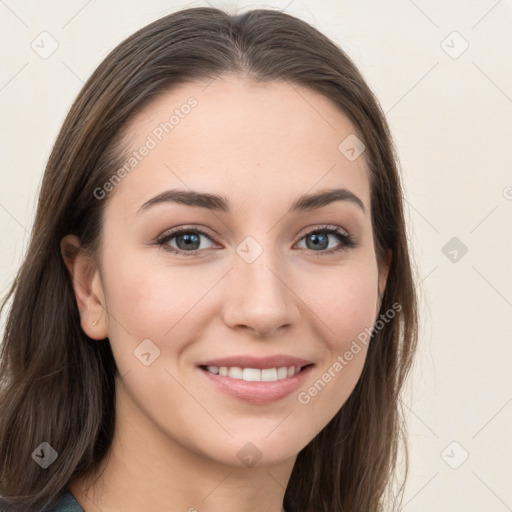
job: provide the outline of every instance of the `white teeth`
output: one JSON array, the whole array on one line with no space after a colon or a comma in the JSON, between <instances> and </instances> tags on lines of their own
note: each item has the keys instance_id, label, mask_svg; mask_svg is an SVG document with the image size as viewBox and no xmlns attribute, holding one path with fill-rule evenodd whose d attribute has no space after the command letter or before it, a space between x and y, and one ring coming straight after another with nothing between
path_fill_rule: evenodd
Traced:
<instances>
[{"instance_id":1,"label":"white teeth","mask_svg":"<svg viewBox=\"0 0 512 512\"><path fill-rule=\"evenodd\" d=\"M238 367L230 367L228 372L228 376L231 378L238 379L242 379L243 377L243 372L242 368Z\"/></svg>"},{"instance_id":2,"label":"white teeth","mask_svg":"<svg viewBox=\"0 0 512 512\"><path fill-rule=\"evenodd\" d=\"M269 369L262 369L261 372L261 380L266 382L277 381L277 371L279 371L275 368L271 368Z\"/></svg>"},{"instance_id":3,"label":"white teeth","mask_svg":"<svg viewBox=\"0 0 512 512\"><path fill-rule=\"evenodd\" d=\"M227 376L234 379L241 379L246 381L265 382L270 382L278 380L282 380L293 376L300 371L301 367L296 366L262 369L234 367L227 367L223 366L219 367L213 366L207 366L207 371L213 374L218 374L222 376Z\"/></svg>"},{"instance_id":4,"label":"white teeth","mask_svg":"<svg viewBox=\"0 0 512 512\"><path fill-rule=\"evenodd\" d=\"M288 369L285 367L279 367L277 371L277 379L282 379L287 378L288 374Z\"/></svg>"},{"instance_id":5,"label":"white teeth","mask_svg":"<svg viewBox=\"0 0 512 512\"><path fill-rule=\"evenodd\" d=\"M246 368L244 369L243 370L242 379L246 381L261 381L262 379L262 375L261 377L262 372L260 369Z\"/></svg>"}]
</instances>

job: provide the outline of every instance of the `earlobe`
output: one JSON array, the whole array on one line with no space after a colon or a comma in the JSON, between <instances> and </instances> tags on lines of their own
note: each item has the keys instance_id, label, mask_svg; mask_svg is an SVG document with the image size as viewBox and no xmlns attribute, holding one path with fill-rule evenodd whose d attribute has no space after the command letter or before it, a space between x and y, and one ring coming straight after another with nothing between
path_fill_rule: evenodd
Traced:
<instances>
[{"instance_id":1,"label":"earlobe","mask_svg":"<svg viewBox=\"0 0 512 512\"><path fill-rule=\"evenodd\" d=\"M89 338L100 340L105 339L108 334L108 326L105 302L100 274L90 254L81 247L78 237L74 235L67 235L61 239L61 253L69 273L81 320L82 328Z\"/></svg>"}]
</instances>

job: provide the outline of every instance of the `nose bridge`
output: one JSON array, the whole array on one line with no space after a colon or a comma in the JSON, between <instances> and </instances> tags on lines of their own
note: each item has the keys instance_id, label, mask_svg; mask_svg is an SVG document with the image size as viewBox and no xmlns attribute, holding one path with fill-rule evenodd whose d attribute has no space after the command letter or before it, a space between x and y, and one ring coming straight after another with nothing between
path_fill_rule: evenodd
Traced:
<instances>
[{"instance_id":1,"label":"nose bridge","mask_svg":"<svg viewBox=\"0 0 512 512\"><path fill-rule=\"evenodd\" d=\"M230 275L224 311L225 322L231 327L246 326L261 335L269 335L281 327L292 324L298 320L298 311L296 301L287 281L282 261L277 252L269 247L265 247L252 237L248 237L237 246L234 261L234 267Z\"/></svg>"}]
</instances>

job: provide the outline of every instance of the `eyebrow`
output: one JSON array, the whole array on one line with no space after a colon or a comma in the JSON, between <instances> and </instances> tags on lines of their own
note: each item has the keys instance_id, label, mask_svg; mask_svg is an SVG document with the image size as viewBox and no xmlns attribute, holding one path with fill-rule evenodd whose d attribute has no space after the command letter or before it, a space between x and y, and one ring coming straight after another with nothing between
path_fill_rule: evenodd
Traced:
<instances>
[{"instance_id":1,"label":"eyebrow","mask_svg":"<svg viewBox=\"0 0 512 512\"><path fill-rule=\"evenodd\" d=\"M231 202L224 196L185 190L173 189L164 192L148 200L139 208L138 213L151 207L157 204L170 202L193 207L198 207L221 212L229 213L231 210ZM296 199L289 207L288 213L309 211L321 208L330 204L336 201L348 201L357 205L366 215L366 209L361 199L352 192L344 187L340 189L332 189L312 194L305 194Z\"/></svg>"}]
</instances>

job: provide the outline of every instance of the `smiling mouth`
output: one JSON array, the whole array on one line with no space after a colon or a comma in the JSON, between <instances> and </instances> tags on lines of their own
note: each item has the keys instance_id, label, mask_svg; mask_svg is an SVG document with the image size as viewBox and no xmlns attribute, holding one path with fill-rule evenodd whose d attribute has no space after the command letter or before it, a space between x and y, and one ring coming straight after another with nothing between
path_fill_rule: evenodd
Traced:
<instances>
[{"instance_id":1,"label":"smiling mouth","mask_svg":"<svg viewBox=\"0 0 512 512\"><path fill-rule=\"evenodd\" d=\"M257 368L243 367L234 366L230 367L224 366L208 366L204 365L198 366L204 371L211 374L249 382L273 382L288 379L300 373L314 364L309 364L302 366L285 366L261 369Z\"/></svg>"},{"instance_id":2,"label":"smiling mouth","mask_svg":"<svg viewBox=\"0 0 512 512\"><path fill-rule=\"evenodd\" d=\"M197 369L214 388L236 399L249 403L264 405L283 399L298 390L306 381L316 365L300 359L286 358L280 362L278 357L273 359L278 366L271 367L269 359L265 362L247 359L245 364L253 366L234 366L239 361L232 361L233 366L220 366L212 365L213 361L198 365ZM258 365L266 368L253 368ZM279 366L286 363L291 366ZM242 363L241 358L236 358L240 361L238 365ZM216 364L224 363L220 361Z\"/></svg>"}]
</instances>

